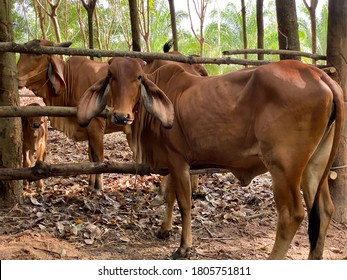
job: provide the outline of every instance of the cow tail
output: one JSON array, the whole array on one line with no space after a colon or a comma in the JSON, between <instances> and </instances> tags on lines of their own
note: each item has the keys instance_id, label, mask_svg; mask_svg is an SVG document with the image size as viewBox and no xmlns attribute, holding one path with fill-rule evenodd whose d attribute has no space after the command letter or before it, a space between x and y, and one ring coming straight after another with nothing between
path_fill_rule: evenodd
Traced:
<instances>
[{"instance_id":1,"label":"cow tail","mask_svg":"<svg viewBox=\"0 0 347 280\"><path fill-rule=\"evenodd\" d=\"M336 156L338 151L338 147L340 140L343 128L344 120L344 102L343 93L342 89L338 86L336 82L330 78L327 74L323 73L322 79L330 88L333 94L333 108L328 125L328 130L334 121L335 123L335 130L333 142L331 151L330 156L328 162L318 186L313 205L310 213L309 220L309 225L308 230L310 245L310 250L311 252L315 249L319 237L320 227L320 218L319 199L322 186L327 177L334 160Z\"/></svg>"}]
</instances>

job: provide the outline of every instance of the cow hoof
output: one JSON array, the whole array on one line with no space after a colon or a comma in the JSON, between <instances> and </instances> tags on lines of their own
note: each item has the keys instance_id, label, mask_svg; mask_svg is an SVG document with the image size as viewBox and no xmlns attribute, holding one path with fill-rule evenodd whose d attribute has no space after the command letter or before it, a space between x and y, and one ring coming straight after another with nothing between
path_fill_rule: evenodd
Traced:
<instances>
[{"instance_id":1,"label":"cow hoof","mask_svg":"<svg viewBox=\"0 0 347 280\"><path fill-rule=\"evenodd\" d=\"M100 196L102 193L101 189L97 189L89 187L88 188L88 193L91 195Z\"/></svg>"},{"instance_id":2,"label":"cow hoof","mask_svg":"<svg viewBox=\"0 0 347 280\"><path fill-rule=\"evenodd\" d=\"M39 180L36 184L36 189L38 193L43 193L44 191L44 185L42 180Z\"/></svg>"},{"instance_id":3,"label":"cow hoof","mask_svg":"<svg viewBox=\"0 0 347 280\"><path fill-rule=\"evenodd\" d=\"M165 230L159 229L159 230L156 235L159 239L166 239L170 237L172 232L171 228L170 230Z\"/></svg>"},{"instance_id":4,"label":"cow hoof","mask_svg":"<svg viewBox=\"0 0 347 280\"><path fill-rule=\"evenodd\" d=\"M178 250L171 255L170 259L177 260L187 259L187 258L189 254L190 249L188 247L187 249L179 248Z\"/></svg>"}]
</instances>

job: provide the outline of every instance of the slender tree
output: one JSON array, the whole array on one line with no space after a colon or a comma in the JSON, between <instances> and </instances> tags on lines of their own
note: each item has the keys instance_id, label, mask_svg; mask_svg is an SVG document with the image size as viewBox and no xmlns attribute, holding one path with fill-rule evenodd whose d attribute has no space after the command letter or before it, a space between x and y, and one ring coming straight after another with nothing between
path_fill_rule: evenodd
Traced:
<instances>
[{"instance_id":1,"label":"slender tree","mask_svg":"<svg viewBox=\"0 0 347 280\"><path fill-rule=\"evenodd\" d=\"M39 22L41 30L42 35L41 35L43 39L46 39L46 35L45 22L46 22L45 13L42 13L42 9L38 3L36 2L38 18L39 18Z\"/></svg>"},{"instance_id":2,"label":"slender tree","mask_svg":"<svg viewBox=\"0 0 347 280\"><path fill-rule=\"evenodd\" d=\"M43 11L45 11L47 15L51 18L54 28L56 38L57 42L61 42L61 35L59 23L58 18L58 13L57 11L61 3L61 0L57 0L55 4L52 0L47 0L47 4L48 3L50 7L50 11L43 5L43 1L41 0L36 0L37 4L41 7Z\"/></svg>"},{"instance_id":3,"label":"slender tree","mask_svg":"<svg viewBox=\"0 0 347 280\"><path fill-rule=\"evenodd\" d=\"M169 4L170 11L171 27L172 31L172 35L174 47L174 51L178 51L178 41L177 34L176 17L175 8L174 4L174 0L168 0Z\"/></svg>"},{"instance_id":4,"label":"slender tree","mask_svg":"<svg viewBox=\"0 0 347 280\"><path fill-rule=\"evenodd\" d=\"M82 36L82 40L84 48L87 48L87 41L86 37L84 24L83 19L82 13L81 10L81 4L79 1L77 4L77 10L78 22L80 30Z\"/></svg>"},{"instance_id":5,"label":"slender tree","mask_svg":"<svg viewBox=\"0 0 347 280\"><path fill-rule=\"evenodd\" d=\"M278 27L278 34L279 48L286 50L293 50L300 51L300 44L298 30L298 26L295 0L276 0L276 8ZM300 57L294 57L286 55L281 55L280 58L283 59L296 59L300 60Z\"/></svg>"},{"instance_id":6,"label":"slender tree","mask_svg":"<svg viewBox=\"0 0 347 280\"><path fill-rule=\"evenodd\" d=\"M245 1L243 0L241 0L241 7L242 19L242 23L243 41L243 48L246 49L248 48L247 35L247 27L246 10ZM244 58L247 59L247 54L244 54Z\"/></svg>"},{"instance_id":7,"label":"slender tree","mask_svg":"<svg viewBox=\"0 0 347 280\"><path fill-rule=\"evenodd\" d=\"M188 9L189 17L191 25L191 29L194 35L194 36L198 41L200 45L200 56L203 56L204 52L204 45L205 41L204 32L204 27L208 2L208 0L187 0ZM195 31L193 22L192 17L192 13L190 7L190 1L192 1L193 2L194 10L199 19L199 36Z\"/></svg>"},{"instance_id":8,"label":"slender tree","mask_svg":"<svg viewBox=\"0 0 347 280\"><path fill-rule=\"evenodd\" d=\"M0 168L17 168L21 166L21 142L22 134L20 118L1 118L0 123ZM0 106L19 106L19 101L16 62L15 53L4 52L0 52ZM0 181L0 208L9 208L22 201L22 181ZM0 0L0 42L13 42L13 34L11 12L13 8L13 4L11 0Z\"/></svg>"},{"instance_id":9,"label":"slender tree","mask_svg":"<svg viewBox=\"0 0 347 280\"><path fill-rule=\"evenodd\" d=\"M88 0L88 3L83 0L81 0L83 5L87 12L88 16L88 25L89 43L89 47L90 49L94 49L94 36L93 19L93 15L94 13L97 0ZM93 57L89 57L92 59L93 61Z\"/></svg>"},{"instance_id":10,"label":"slender tree","mask_svg":"<svg viewBox=\"0 0 347 280\"><path fill-rule=\"evenodd\" d=\"M132 47L133 51L141 51L141 46L140 27L140 22L139 18L138 5L137 0L129 0L130 21L131 23L132 43Z\"/></svg>"},{"instance_id":11,"label":"slender tree","mask_svg":"<svg viewBox=\"0 0 347 280\"><path fill-rule=\"evenodd\" d=\"M150 36L150 12L151 8L150 1L148 0L138 0L140 5L138 6L139 14L139 19L140 32L145 43L146 47L146 51L150 52L151 51L149 38Z\"/></svg>"},{"instance_id":12,"label":"slender tree","mask_svg":"<svg viewBox=\"0 0 347 280\"><path fill-rule=\"evenodd\" d=\"M257 0L256 5L256 9L257 27L257 48L260 49L264 49L264 28L263 9L263 0ZM262 60L264 59L264 55L262 54L258 54L258 60Z\"/></svg>"},{"instance_id":13,"label":"slender tree","mask_svg":"<svg viewBox=\"0 0 347 280\"><path fill-rule=\"evenodd\" d=\"M328 32L327 43L327 64L335 67L337 75L334 75L335 80L340 84L344 92L345 108L345 129L347 126L347 121L346 114L347 108L346 104L347 100L347 36L346 29L347 31L347 6L345 0L329 0ZM340 142L339 151L334 164L336 168L335 170L338 174L337 179L331 182L331 191L332 197L335 207L334 219L339 222L347 223L347 186L346 182L347 174L347 139L344 133Z\"/></svg>"},{"instance_id":14,"label":"slender tree","mask_svg":"<svg viewBox=\"0 0 347 280\"><path fill-rule=\"evenodd\" d=\"M311 25L311 33L312 49L312 53L315 54L317 53L317 43L316 24L316 9L318 4L318 0L311 0L311 4L309 6L306 0L303 0L304 3L306 7L309 12ZM316 62L313 58L311 63L316 64Z\"/></svg>"}]
</instances>

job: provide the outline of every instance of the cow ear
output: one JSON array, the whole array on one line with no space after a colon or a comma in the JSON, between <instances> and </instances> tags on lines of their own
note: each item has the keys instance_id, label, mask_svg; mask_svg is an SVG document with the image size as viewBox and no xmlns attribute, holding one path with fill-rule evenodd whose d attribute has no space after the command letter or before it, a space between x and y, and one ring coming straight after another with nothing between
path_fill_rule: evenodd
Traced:
<instances>
[{"instance_id":1,"label":"cow ear","mask_svg":"<svg viewBox=\"0 0 347 280\"><path fill-rule=\"evenodd\" d=\"M54 90L57 95L65 94L66 90L66 84L64 79L63 70L63 66L59 59L54 56L50 57L50 61L48 69L48 77L53 86Z\"/></svg>"},{"instance_id":2,"label":"cow ear","mask_svg":"<svg viewBox=\"0 0 347 280\"><path fill-rule=\"evenodd\" d=\"M83 127L87 126L90 123L91 119L101 113L106 106L107 102L107 96L109 89L108 77L101 79L89 88L86 91L81 98L77 107L77 120L80 126Z\"/></svg>"},{"instance_id":3,"label":"cow ear","mask_svg":"<svg viewBox=\"0 0 347 280\"><path fill-rule=\"evenodd\" d=\"M174 118L174 110L172 102L169 99L164 93L157 85L147 78L143 76L142 80L141 93L144 103L144 105L147 111L158 119L165 128L171 128L173 124Z\"/></svg>"}]
</instances>

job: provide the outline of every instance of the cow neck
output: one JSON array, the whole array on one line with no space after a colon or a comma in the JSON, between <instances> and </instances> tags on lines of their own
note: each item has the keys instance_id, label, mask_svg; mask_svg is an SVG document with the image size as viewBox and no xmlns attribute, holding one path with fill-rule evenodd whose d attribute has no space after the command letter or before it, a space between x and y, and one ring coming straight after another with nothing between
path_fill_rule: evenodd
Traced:
<instances>
[{"instance_id":1,"label":"cow neck","mask_svg":"<svg viewBox=\"0 0 347 280\"><path fill-rule=\"evenodd\" d=\"M138 117L140 102L140 95L139 95L138 99L133 108L133 112L136 118L137 117Z\"/></svg>"},{"instance_id":2,"label":"cow neck","mask_svg":"<svg viewBox=\"0 0 347 280\"><path fill-rule=\"evenodd\" d=\"M27 86L27 87L35 93L35 95L41 96L42 98L42 95L40 95L40 91L47 85L49 78L48 80L47 72L48 68L44 68L46 69L41 70L37 73L30 76L30 77L26 80L31 81L31 85ZM45 78L45 82L37 89L36 90L33 86L38 83ZM39 76L42 74L43 72L44 76L42 77ZM30 80L35 80L33 81Z\"/></svg>"}]
</instances>

